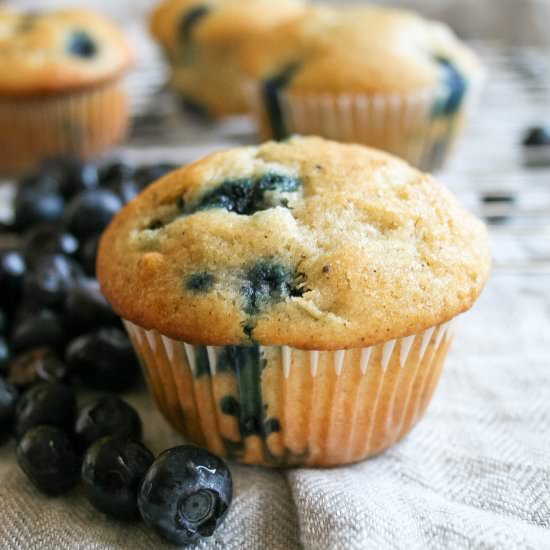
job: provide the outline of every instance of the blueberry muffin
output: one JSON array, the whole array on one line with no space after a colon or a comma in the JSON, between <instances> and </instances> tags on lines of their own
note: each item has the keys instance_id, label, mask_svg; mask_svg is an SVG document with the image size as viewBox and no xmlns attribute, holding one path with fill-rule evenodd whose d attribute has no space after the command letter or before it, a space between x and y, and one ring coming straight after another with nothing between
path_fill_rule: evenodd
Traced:
<instances>
[{"instance_id":1,"label":"blueberry muffin","mask_svg":"<svg viewBox=\"0 0 550 550\"><path fill-rule=\"evenodd\" d=\"M249 77L248 94L251 110L257 114L262 139L272 138L281 139L291 134L318 135L346 142L357 142L389 151L424 169L434 170L440 167L464 125L465 114L480 85L481 67L475 55L444 25L424 19L410 12L382 7L365 6L345 9L312 8L301 17L280 25L254 44L246 44L240 50L239 59L242 69Z\"/></svg>"},{"instance_id":2,"label":"blueberry muffin","mask_svg":"<svg viewBox=\"0 0 550 550\"><path fill-rule=\"evenodd\" d=\"M485 226L461 208L453 196L440 184L395 157L362 146L299 137L216 153L172 173L152 185L118 214L100 241L98 274L103 292L124 320L144 368L149 384L163 414L184 436L220 455L255 464L328 466L353 462L382 451L408 433L427 408L453 337L452 320L473 305L488 278L490 262Z\"/></svg>"},{"instance_id":3,"label":"blueberry muffin","mask_svg":"<svg viewBox=\"0 0 550 550\"><path fill-rule=\"evenodd\" d=\"M252 41L257 34L268 31L274 26L303 12L301 0L165 0L151 15L151 31L163 50L171 68L170 84L182 99L186 106L212 118L241 114L247 112L247 104L242 91L242 76L235 57L237 51L245 42Z\"/></svg>"},{"instance_id":4,"label":"blueberry muffin","mask_svg":"<svg viewBox=\"0 0 550 550\"><path fill-rule=\"evenodd\" d=\"M130 47L123 35L111 22L96 14L85 10L66 10L51 12L17 12L0 7L0 172L16 172L30 168L40 160L51 155L70 154L82 157L95 156L124 137L128 119L128 108L126 95L121 86L121 78L128 68L132 59Z\"/></svg>"}]
</instances>

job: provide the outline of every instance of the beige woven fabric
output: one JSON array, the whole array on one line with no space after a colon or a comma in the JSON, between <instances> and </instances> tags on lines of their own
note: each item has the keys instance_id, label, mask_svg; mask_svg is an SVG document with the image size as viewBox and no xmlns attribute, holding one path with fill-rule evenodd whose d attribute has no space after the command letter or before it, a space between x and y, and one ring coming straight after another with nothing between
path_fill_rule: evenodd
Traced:
<instances>
[{"instance_id":1,"label":"beige woven fabric","mask_svg":"<svg viewBox=\"0 0 550 550\"><path fill-rule=\"evenodd\" d=\"M478 305L458 325L457 340L441 382L426 417L406 440L378 458L354 466L325 470L292 470L281 472L232 464L236 496L227 520L214 537L199 548L256 550L404 548L411 550L450 548L511 549L550 549L550 377L550 278L518 278L496 275ZM50 499L37 494L14 463L13 449L5 445L0 454L0 548L21 550L59 548L151 550L166 547L156 535L139 524L124 524L109 520L89 505L78 487L65 497ZM145 422L145 441L156 452L182 441L163 421L145 394L129 399L140 408Z\"/></svg>"}]
</instances>

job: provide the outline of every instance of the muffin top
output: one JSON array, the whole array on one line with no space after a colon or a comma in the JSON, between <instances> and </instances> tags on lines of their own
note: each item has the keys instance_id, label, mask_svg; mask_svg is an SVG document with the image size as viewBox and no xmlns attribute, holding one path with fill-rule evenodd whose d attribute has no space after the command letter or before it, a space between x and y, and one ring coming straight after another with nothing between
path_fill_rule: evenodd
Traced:
<instances>
[{"instance_id":1,"label":"muffin top","mask_svg":"<svg viewBox=\"0 0 550 550\"><path fill-rule=\"evenodd\" d=\"M17 12L0 7L0 95L16 96L35 95L71 91L106 81L120 74L131 64L132 56L129 44L119 29L110 21L95 13L80 9L45 12Z\"/></svg>"},{"instance_id":2,"label":"muffin top","mask_svg":"<svg viewBox=\"0 0 550 550\"><path fill-rule=\"evenodd\" d=\"M306 349L336 349L366 346L415 333L443 322L468 309L477 298L489 275L490 257L485 226L463 209L444 186L395 157L358 145L347 145L315 138L293 138L284 142L270 142L257 147L242 147L210 155L169 174L148 188L118 214L101 239L98 260L98 276L103 291L119 315L142 326L193 344L214 345L242 344L285 345Z\"/></svg>"},{"instance_id":3,"label":"muffin top","mask_svg":"<svg viewBox=\"0 0 550 550\"><path fill-rule=\"evenodd\" d=\"M287 89L295 93L395 93L415 91L432 87L441 81L451 86L463 85L462 81L480 74L480 65L475 55L459 41L449 28L442 24L425 19L411 12L384 7L362 6L345 8L312 8L301 16L278 26L255 43L243 45L239 54L239 60L244 71L253 79L284 78Z\"/></svg>"},{"instance_id":4,"label":"muffin top","mask_svg":"<svg viewBox=\"0 0 550 550\"><path fill-rule=\"evenodd\" d=\"M152 12L150 24L152 33L167 51L185 47L187 40L192 36L195 43L207 43L211 45L231 45L245 41L253 34L267 30L287 19L303 12L304 8L301 0L165 0Z\"/></svg>"}]
</instances>

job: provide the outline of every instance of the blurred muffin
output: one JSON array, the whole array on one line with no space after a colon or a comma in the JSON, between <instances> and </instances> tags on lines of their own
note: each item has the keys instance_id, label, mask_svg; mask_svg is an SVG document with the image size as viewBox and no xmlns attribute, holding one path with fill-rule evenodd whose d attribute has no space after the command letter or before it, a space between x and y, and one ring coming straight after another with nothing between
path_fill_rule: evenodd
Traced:
<instances>
[{"instance_id":1,"label":"blurred muffin","mask_svg":"<svg viewBox=\"0 0 550 550\"><path fill-rule=\"evenodd\" d=\"M313 8L301 17L281 25L253 44L244 45L239 55L242 68L249 76L249 100L259 122L261 139L274 138L281 139L294 133L307 135L314 134L346 142L358 142L389 151L424 169L433 170L441 166L462 130L466 114L479 89L482 71L476 56L444 25L424 19L410 12L382 7L366 6L346 9Z\"/></svg>"},{"instance_id":2,"label":"blurred muffin","mask_svg":"<svg viewBox=\"0 0 550 550\"><path fill-rule=\"evenodd\" d=\"M353 462L382 451L408 433L426 409L454 334L449 321L472 306L487 280L490 261L485 227L461 208L448 191L432 179L392 156L357 145L347 145L314 138L293 138L288 141L240 148L214 154L161 178L121 211L101 238L97 273L104 293L125 322L161 411L186 437L216 453L245 462L276 466L298 464L324 466Z\"/></svg>"},{"instance_id":3,"label":"blurred muffin","mask_svg":"<svg viewBox=\"0 0 550 550\"><path fill-rule=\"evenodd\" d=\"M247 105L242 90L242 76L234 55L245 42L252 41L258 33L267 32L274 26L301 13L303 9L301 0L165 0L151 15L151 32L160 44L171 67L170 84L188 106L213 118L247 112Z\"/></svg>"},{"instance_id":4,"label":"blurred muffin","mask_svg":"<svg viewBox=\"0 0 550 550\"><path fill-rule=\"evenodd\" d=\"M0 172L17 172L30 168L40 160L51 155L70 154L79 157L93 157L123 138L128 124L128 108L126 95L121 86L121 79L131 63L132 55L129 44L113 23L94 13L84 10L65 10L45 13L37 12L20 13L0 7Z\"/></svg>"}]
</instances>

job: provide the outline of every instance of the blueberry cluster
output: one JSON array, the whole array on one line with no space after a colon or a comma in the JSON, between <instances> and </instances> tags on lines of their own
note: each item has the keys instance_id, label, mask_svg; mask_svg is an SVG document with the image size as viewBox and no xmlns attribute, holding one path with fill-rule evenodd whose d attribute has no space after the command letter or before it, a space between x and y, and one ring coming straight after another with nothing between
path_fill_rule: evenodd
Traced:
<instances>
[{"instance_id":1,"label":"blueberry cluster","mask_svg":"<svg viewBox=\"0 0 550 550\"><path fill-rule=\"evenodd\" d=\"M115 518L128 520L140 516L160 534L173 542L186 543L211 534L224 517L231 501L232 488L229 470L221 460L202 450L191 447L178 447L164 452L157 458L142 444L142 423L135 409L114 394L103 394L78 407L77 390L82 387L103 392L124 391L134 386L139 379L138 361L117 317L101 293L95 274L95 257L101 232L123 205L134 197L147 185L173 167L165 163L135 168L119 161L102 167L66 159L46 161L38 171L20 181L14 202L14 221L2 227L3 241L14 243L0 248L0 441L14 438L17 443L17 462L36 488L48 495L58 495L72 489L80 479L88 499L99 510Z\"/></svg>"}]
</instances>

